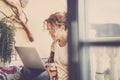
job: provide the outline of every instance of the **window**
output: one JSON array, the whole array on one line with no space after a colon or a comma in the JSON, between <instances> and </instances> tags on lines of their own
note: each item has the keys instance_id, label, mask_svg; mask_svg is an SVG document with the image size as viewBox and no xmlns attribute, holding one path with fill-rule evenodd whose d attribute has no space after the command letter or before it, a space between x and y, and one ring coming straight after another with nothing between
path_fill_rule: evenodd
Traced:
<instances>
[{"instance_id":1,"label":"window","mask_svg":"<svg viewBox=\"0 0 120 80\"><path fill-rule=\"evenodd\" d=\"M120 46L119 48L120 42L120 9L120 1L118 0L69 0L67 1L68 7L68 24L69 28L68 33L68 51L70 55L69 56L69 79L72 80L99 80L97 79L104 80L116 80L120 79L120 74L119 62L120 53L119 55L120 50Z\"/></svg>"}]
</instances>

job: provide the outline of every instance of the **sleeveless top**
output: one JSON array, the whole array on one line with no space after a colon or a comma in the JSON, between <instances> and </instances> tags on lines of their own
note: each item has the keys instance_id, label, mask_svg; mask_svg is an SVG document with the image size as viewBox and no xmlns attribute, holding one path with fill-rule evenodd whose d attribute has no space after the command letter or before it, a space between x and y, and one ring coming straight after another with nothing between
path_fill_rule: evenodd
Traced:
<instances>
[{"instance_id":1,"label":"sleeveless top","mask_svg":"<svg viewBox=\"0 0 120 80\"><path fill-rule=\"evenodd\" d=\"M54 48L55 50L55 62L56 62L61 65L66 66L68 65L68 58L67 47L67 43L64 47L60 47L57 42L54 47L56 48Z\"/></svg>"}]
</instances>

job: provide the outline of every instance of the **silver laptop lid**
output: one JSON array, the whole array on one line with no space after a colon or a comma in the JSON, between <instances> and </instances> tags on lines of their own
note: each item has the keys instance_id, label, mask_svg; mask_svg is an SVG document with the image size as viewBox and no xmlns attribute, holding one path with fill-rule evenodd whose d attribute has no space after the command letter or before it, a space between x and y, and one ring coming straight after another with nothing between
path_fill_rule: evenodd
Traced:
<instances>
[{"instance_id":1,"label":"silver laptop lid","mask_svg":"<svg viewBox=\"0 0 120 80\"><path fill-rule=\"evenodd\" d=\"M16 46L16 48L15 46L16 50L18 53L25 67L33 68L44 69L45 69L45 68L41 59L38 52L37 51L35 47L22 47L18 46L20 47Z\"/></svg>"}]
</instances>

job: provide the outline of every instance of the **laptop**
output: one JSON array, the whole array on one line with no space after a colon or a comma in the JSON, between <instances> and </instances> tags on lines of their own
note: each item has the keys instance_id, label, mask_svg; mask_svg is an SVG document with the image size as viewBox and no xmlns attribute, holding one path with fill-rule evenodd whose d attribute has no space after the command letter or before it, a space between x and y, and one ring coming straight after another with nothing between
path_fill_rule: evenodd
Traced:
<instances>
[{"instance_id":1,"label":"laptop","mask_svg":"<svg viewBox=\"0 0 120 80\"><path fill-rule=\"evenodd\" d=\"M38 52L37 51L35 47L25 47L21 46L23 47L17 46L16 47L15 46L16 50L20 57L22 61L24 66L30 68L32 68L43 69L44 71L45 67L40 57Z\"/></svg>"}]
</instances>

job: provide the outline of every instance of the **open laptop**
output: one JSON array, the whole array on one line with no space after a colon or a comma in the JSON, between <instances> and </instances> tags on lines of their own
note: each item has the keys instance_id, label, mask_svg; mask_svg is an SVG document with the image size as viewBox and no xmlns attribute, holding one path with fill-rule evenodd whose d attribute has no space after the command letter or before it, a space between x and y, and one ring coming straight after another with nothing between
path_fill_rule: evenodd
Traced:
<instances>
[{"instance_id":1,"label":"open laptop","mask_svg":"<svg viewBox=\"0 0 120 80\"><path fill-rule=\"evenodd\" d=\"M37 51L35 47L25 47L21 46L23 47L18 46L14 47L16 48L16 50L18 53L25 67L33 68L42 69L44 70L45 68L41 59L38 52Z\"/></svg>"}]
</instances>

